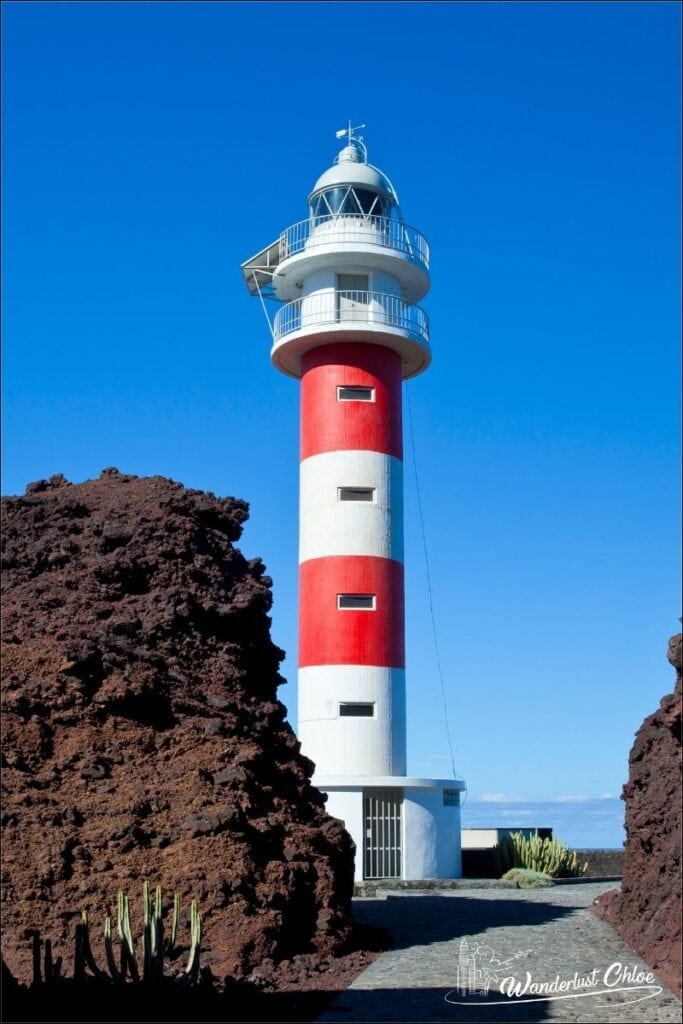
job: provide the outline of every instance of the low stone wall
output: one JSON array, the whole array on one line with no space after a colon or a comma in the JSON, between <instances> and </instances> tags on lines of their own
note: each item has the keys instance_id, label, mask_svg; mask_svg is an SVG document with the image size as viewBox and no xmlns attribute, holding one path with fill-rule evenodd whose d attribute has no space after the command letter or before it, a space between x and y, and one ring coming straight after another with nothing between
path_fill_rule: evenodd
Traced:
<instances>
[{"instance_id":1,"label":"low stone wall","mask_svg":"<svg viewBox=\"0 0 683 1024\"><path fill-rule=\"evenodd\" d=\"M584 877L597 878L603 878L622 877L623 849L604 849L602 850L576 850L577 854L581 863L588 862L588 871ZM493 849L463 849L462 854L463 878L496 878L496 872Z\"/></svg>"},{"instance_id":2,"label":"low stone wall","mask_svg":"<svg viewBox=\"0 0 683 1024\"><path fill-rule=\"evenodd\" d=\"M621 877L624 853L623 849L603 849L575 850L580 861L589 863L585 877Z\"/></svg>"}]
</instances>

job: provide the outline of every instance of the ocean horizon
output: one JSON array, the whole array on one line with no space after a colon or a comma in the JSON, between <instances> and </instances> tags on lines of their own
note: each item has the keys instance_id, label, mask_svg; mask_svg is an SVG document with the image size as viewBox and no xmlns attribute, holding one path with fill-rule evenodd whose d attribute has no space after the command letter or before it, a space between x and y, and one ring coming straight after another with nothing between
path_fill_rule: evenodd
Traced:
<instances>
[{"instance_id":1,"label":"ocean horizon","mask_svg":"<svg viewBox=\"0 0 683 1024\"><path fill-rule=\"evenodd\" d=\"M625 839L624 824L625 805L619 797L608 795L596 798L569 795L547 800L531 800L504 794L482 794L479 798L464 798L461 815L463 828L552 828L554 837L577 849L602 849L621 850Z\"/></svg>"}]
</instances>

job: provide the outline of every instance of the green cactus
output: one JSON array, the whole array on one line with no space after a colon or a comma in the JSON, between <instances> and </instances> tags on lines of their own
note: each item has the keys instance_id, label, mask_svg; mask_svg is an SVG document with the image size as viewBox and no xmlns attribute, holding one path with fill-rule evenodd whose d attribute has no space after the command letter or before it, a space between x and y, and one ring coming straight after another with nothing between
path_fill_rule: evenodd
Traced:
<instances>
[{"instance_id":1,"label":"green cactus","mask_svg":"<svg viewBox=\"0 0 683 1024\"><path fill-rule=\"evenodd\" d=\"M156 983L164 976L164 956L170 957L174 954L180 913L180 895L175 892L174 897L170 936L165 940L163 921L163 898L161 886L156 886L153 899L151 895L149 883L145 881L143 885L142 966L138 965L131 923L129 898L120 890L117 895L117 928L120 946L120 965L116 964L113 943L111 917L105 918L104 933L105 955L109 972L115 981L124 981L128 972L134 981L142 980L150 985ZM180 984L191 984L197 980L200 966L201 918L196 901L192 901L190 926L191 944L186 970L180 974L177 980Z\"/></svg>"},{"instance_id":2,"label":"green cactus","mask_svg":"<svg viewBox=\"0 0 683 1024\"><path fill-rule=\"evenodd\" d=\"M107 970L114 982L123 983L128 976L133 981L152 985L160 982L164 975L164 958L174 955L180 916L180 893L174 894L170 936L165 940L163 921L163 896L161 886L156 886L153 899L150 893L149 883L145 880L143 888L142 966L138 963L131 919L129 897L120 889L117 894L117 930L119 942L118 963L115 951L111 916L106 916L104 924L104 948ZM95 977L106 977L106 972L97 967L90 944L88 913L83 911L75 932L74 978L81 981L88 971ZM196 901L192 901L190 911L190 950L186 968L175 980L182 985L193 984L198 978L200 966L201 918ZM33 948L33 967L34 985L41 982L40 939L36 935ZM58 975L61 964L60 958L53 967L49 939L46 943L46 957L45 980Z\"/></svg>"},{"instance_id":3,"label":"green cactus","mask_svg":"<svg viewBox=\"0 0 683 1024\"><path fill-rule=\"evenodd\" d=\"M187 978L190 983L196 981L199 974L200 962L200 952L202 932L202 919L197 907L197 903L194 899L191 904L191 945L185 973Z\"/></svg>"},{"instance_id":4,"label":"green cactus","mask_svg":"<svg viewBox=\"0 0 683 1024\"><path fill-rule=\"evenodd\" d=\"M90 943L88 915L87 911L83 910L80 921L75 927L74 974L74 978L79 980L85 977L87 967L95 977L101 977L104 973L98 968L93 956Z\"/></svg>"},{"instance_id":5,"label":"green cactus","mask_svg":"<svg viewBox=\"0 0 683 1024\"><path fill-rule=\"evenodd\" d=\"M152 897L149 884L146 880L143 885L142 932L139 943L134 940L129 898L121 889L117 894L117 913L118 955L115 947L112 917L107 915L104 922L104 947L106 971L98 967L91 949L88 912L83 910L75 927L74 946L74 981L83 982L88 974L100 980L112 979L114 983L123 984L127 978L156 992L167 983L179 988L194 985L199 979L202 930L202 919L195 899L190 904L190 946L186 967L179 974L169 979L164 977L164 959L175 957L181 905L179 892L174 894L170 931L167 938L164 933L162 888L157 885ZM51 942L48 938L43 944L39 932L32 935L33 989L60 980L62 957L53 958ZM136 955L139 947L141 956Z\"/></svg>"},{"instance_id":6,"label":"green cactus","mask_svg":"<svg viewBox=\"0 0 683 1024\"><path fill-rule=\"evenodd\" d=\"M525 868L540 872L551 877L579 877L586 872L588 864L581 865L575 852L571 851L565 844L556 839L541 839L537 833L527 839L522 832L514 832L500 840L493 852L499 876L514 867Z\"/></svg>"},{"instance_id":7,"label":"green cactus","mask_svg":"<svg viewBox=\"0 0 683 1024\"><path fill-rule=\"evenodd\" d=\"M175 944L177 936L177 932L180 915L180 895L177 891L174 895L174 901L170 936L166 944L166 949L165 951L168 956L172 955L175 948Z\"/></svg>"}]
</instances>

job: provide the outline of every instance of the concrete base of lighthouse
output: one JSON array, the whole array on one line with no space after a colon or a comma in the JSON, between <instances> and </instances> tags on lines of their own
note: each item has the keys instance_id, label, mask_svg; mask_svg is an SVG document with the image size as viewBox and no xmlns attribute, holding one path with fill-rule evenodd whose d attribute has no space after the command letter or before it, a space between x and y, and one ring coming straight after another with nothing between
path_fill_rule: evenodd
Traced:
<instances>
[{"instance_id":1,"label":"concrete base of lighthouse","mask_svg":"<svg viewBox=\"0 0 683 1024\"><path fill-rule=\"evenodd\" d=\"M344 822L356 845L355 880L393 877L405 880L461 878L462 874L460 800L466 784L461 780L426 779L401 776L368 776L344 777L314 776L312 784L328 795L327 812Z\"/></svg>"}]
</instances>

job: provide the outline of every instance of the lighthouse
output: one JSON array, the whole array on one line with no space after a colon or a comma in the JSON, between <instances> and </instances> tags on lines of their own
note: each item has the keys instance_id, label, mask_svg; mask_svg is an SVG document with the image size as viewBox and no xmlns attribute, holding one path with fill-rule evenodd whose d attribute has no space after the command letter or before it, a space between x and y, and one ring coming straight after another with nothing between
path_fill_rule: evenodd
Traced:
<instances>
[{"instance_id":1,"label":"lighthouse","mask_svg":"<svg viewBox=\"0 0 683 1024\"><path fill-rule=\"evenodd\" d=\"M276 369L301 382L298 733L303 753L315 763L314 784L328 794L328 812L343 820L356 843L356 880L379 878L418 879L460 877L460 780L414 778L406 775L406 689L405 666L402 382L425 371L431 363L428 316L420 304L430 288L428 245L423 233L404 222L396 192L387 175L369 163L365 143L349 122L334 163L318 178L308 198L308 217L282 231L276 240L241 266L248 290L261 300L272 335L271 361ZM265 300L280 302L272 323Z\"/></svg>"}]
</instances>

